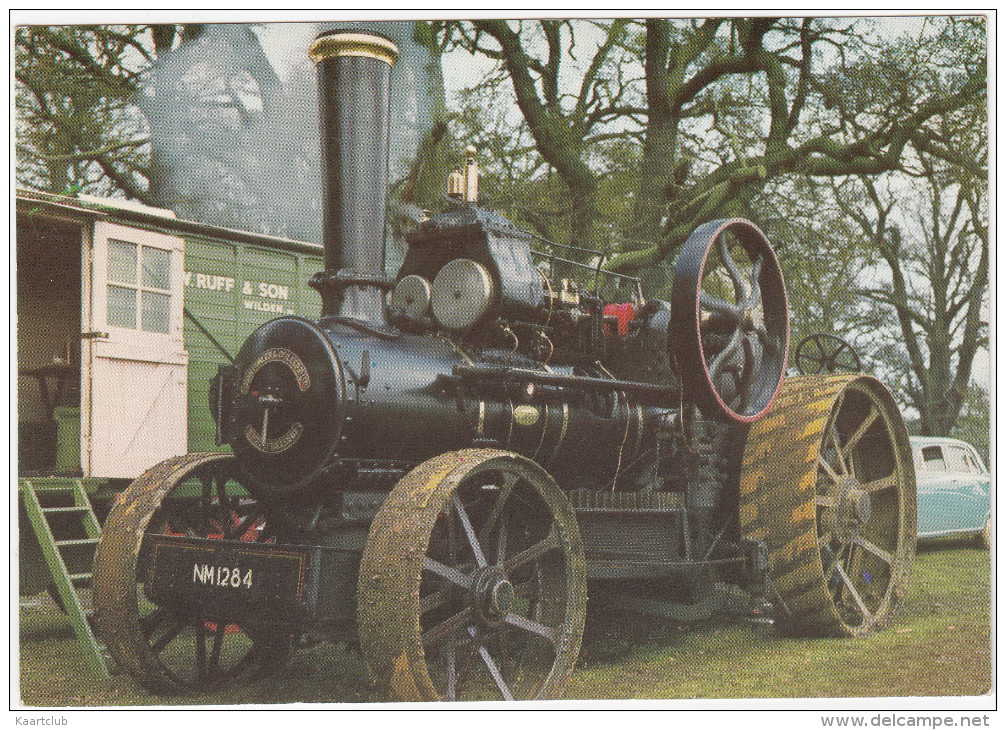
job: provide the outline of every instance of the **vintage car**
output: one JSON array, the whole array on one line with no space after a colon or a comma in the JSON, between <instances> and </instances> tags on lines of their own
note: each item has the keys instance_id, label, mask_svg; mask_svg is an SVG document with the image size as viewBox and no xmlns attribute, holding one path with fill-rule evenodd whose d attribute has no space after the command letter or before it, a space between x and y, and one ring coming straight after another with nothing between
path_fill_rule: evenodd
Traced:
<instances>
[{"instance_id":1,"label":"vintage car","mask_svg":"<svg viewBox=\"0 0 1006 730\"><path fill-rule=\"evenodd\" d=\"M985 547L989 546L991 486L989 473L976 449L963 441L950 438L924 437L910 437L917 476L918 518L918 538L930 538L970 534L976 534Z\"/></svg>"}]
</instances>

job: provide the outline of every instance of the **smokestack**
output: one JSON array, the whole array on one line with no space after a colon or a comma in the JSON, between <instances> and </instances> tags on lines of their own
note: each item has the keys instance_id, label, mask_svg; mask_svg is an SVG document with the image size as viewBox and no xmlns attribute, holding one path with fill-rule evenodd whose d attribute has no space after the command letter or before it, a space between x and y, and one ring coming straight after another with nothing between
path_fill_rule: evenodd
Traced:
<instances>
[{"instance_id":1,"label":"smokestack","mask_svg":"<svg viewBox=\"0 0 1006 730\"><path fill-rule=\"evenodd\" d=\"M322 316L334 315L383 324L385 317L384 290L391 285L385 277L385 216L388 179L390 71L398 56L398 49L390 40L374 33L339 30L320 34L309 52L318 69L323 188L323 239L325 251L325 270L312 277L311 283L322 295Z\"/></svg>"}]
</instances>

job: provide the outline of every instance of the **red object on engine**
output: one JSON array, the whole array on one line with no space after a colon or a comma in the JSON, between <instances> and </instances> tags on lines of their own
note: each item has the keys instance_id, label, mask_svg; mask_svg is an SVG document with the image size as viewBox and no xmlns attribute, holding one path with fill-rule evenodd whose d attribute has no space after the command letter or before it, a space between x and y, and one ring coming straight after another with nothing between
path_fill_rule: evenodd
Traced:
<instances>
[{"instance_id":1,"label":"red object on engine","mask_svg":"<svg viewBox=\"0 0 1006 730\"><path fill-rule=\"evenodd\" d=\"M623 303L621 304L608 304L604 306L603 314L606 318L610 316L617 317L617 335L627 335L629 331L629 323L635 318L637 311L633 303ZM609 322L605 322L605 334L610 335L612 334Z\"/></svg>"}]
</instances>

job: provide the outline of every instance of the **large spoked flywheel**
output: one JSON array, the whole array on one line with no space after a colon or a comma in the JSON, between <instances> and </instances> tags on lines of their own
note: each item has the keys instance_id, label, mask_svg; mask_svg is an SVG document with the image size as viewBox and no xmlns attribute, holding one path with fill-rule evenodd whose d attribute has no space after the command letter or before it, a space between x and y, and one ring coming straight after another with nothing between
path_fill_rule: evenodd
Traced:
<instances>
[{"instance_id":1,"label":"large spoked flywheel","mask_svg":"<svg viewBox=\"0 0 1006 730\"><path fill-rule=\"evenodd\" d=\"M772 578L779 599L780 627L787 632L814 635L861 635L878 626L890 615L907 582L916 549L916 486L912 458L904 423L892 396L880 382L869 376L806 376L786 380L772 409L750 429L743 457L740 508L741 531L748 537L765 541L769 548Z\"/></svg>"},{"instance_id":2,"label":"large spoked flywheel","mask_svg":"<svg viewBox=\"0 0 1006 730\"><path fill-rule=\"evenodd\" d=\"M254 542L271 540L266 515L261 506L246 497L231 477L234 456L201 453L175 457L157 464L132 483L122 495L104 523L102 539L94 558L93 591L96 625L114 659L148 690L169 693L195 693L208 691L228 681L277 668L292 652L292 634L265 623L240 625L218 615L183 615L153 602L145 591L146 569L144 538L155 533Z\"/></svg>"},{"instance_id":3,"label":"large spoked flywheel","mask_svg":"<svg viewBox=\"0 0 1006 730\"><path fill-rule=\"evenodd\" d=\"M579 652L584 625L586 593L584 554L573 511L563 492L540 466L517 454L489 449L469 449L430 458L399 481L382 506L371 527L360 567L358 597L358 626L362 652L377 682L402 700L548 699L559 696L568 680Z\"/></svg>"},{"instance_id":4,"label":"large spoked flywheel","mask_svg":"<svg viewBox=\"0 0 1006 730\"><path fill-rule=\"evenodd\" d=\"M757 421L773 403L785 372L789 333L788 312L784 280L775 255L765 235L750 221L737 218L711 221L697 228L686 241L676 263L671 302L671 355L681 379L685 398L699 406L706 416L725 422L750 423Z\"/></svg>"}]
</instances>

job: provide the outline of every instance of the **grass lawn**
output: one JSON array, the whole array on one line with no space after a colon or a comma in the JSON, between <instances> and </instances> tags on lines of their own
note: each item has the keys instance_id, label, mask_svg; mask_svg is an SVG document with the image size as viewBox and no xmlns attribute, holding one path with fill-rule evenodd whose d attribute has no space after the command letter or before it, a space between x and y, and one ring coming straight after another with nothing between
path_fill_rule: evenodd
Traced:
<instances>
[{"instance_id":1,"label":"grass lawn","mask_svg":"<svg viewBox=\"0 0 1006 730\"><path fill-rule=\"evenodd\" d=\"M920 548L908 598L890 629L861 639L795 639L783 637L770 627L717 621L689 628L609 610L589 610L581 659L564 696L569 699L627 699L978 695L988 693L991 681L989 553L962 542L948 542ZM75 706L192 704L192 698L156 697L135 686L124 673L105 680L89 676L67 620L44 595L23 604L20 613L20 700L26 706ZM201 704L328 702L366 702L384 699L368 687L365 666L359 654L341 645L323 644L299 651L277 676L198 698Z\"/></svg>"}]
</instances>

